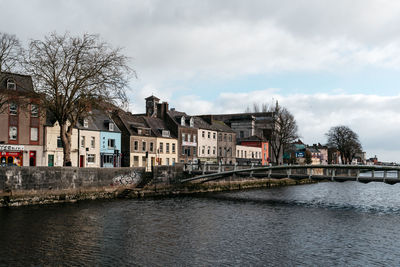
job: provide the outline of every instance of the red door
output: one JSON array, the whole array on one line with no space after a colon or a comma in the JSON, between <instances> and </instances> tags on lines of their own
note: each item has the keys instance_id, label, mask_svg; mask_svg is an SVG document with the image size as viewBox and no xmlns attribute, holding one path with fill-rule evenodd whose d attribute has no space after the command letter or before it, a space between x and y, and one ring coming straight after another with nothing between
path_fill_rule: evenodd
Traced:
<instances>
[{"instance_id":1,"label":"red door","mask_svg":"<svg viewBox=\"0 0 400 267\"><path fill-rule=\"evenodd\" d=\"M80 167L84 167L84 157L82 154L80 157Z\"/></svg>"}]
</instances>

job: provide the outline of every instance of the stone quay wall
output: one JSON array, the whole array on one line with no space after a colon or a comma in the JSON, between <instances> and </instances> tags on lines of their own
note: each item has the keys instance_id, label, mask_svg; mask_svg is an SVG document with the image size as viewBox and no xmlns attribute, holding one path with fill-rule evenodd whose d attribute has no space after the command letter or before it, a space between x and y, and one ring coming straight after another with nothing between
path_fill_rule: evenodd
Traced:
<instances>
[{"instance_id":1,"label":"stone quay wall","mask_svg":"<svg viewBox=\"0 0 400 267\"><path fill-rule=\"evenodd\" d=\"M63 167L0 167L0 207L58 203L85 200L123 198L137 198L165 196L211 192L231 190L239 190L249 188L270 187L292 185L308 182L301 182L288 179L261 179L246 177L231 177L214 182L202 183L192 183L182 184L178 182L182 179L188 178L188 174L183 171L183 165L177 164L173 166L159 166L153 167L151 172L146 172L144 168L85 168Z\"/></svg>"}]
</instances>

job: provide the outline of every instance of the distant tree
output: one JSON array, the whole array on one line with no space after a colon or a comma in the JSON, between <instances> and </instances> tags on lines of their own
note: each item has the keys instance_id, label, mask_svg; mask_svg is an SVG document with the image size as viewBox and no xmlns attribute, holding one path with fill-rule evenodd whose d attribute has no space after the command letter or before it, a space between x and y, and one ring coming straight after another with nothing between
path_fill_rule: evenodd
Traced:
<instances>
[{"instance_id":1,"label":"distant tree","mask_svg":"<svg viewBox=\"0 0 400 267\"><path fill-rule=\"evenodd\" d=\"M270 144L269 143L273 156L272 162L276 164L282 164L282 156L285 151L289 149L290 144L295 141L299 138L298 131L298 127L295 119L293 115L284 107L279 105L276 100L275 106L266 103L262 103L261 106L256 103L253 103L253 113L264 112L270 112L272 117L272 121L268 122L271 126L271 130L268 137ZM246 113L252 110L247 106Z\"/></svg>"},{"instance_id":2,"label":"distant tree","mask_svg":"<svg viewBox=\"0 0 400 267\"><path fill-rule=\"evenodd\" d=\"M90 115L90 108L104 109L103 103L111 103L116 104L127 101L125 90L131 73L135 73L127 65L128 58L121 53L121 49L113 49L107 43L100 41L99 36L87 34L81 36L59 35L54 33L41 40L35 40L31 41L24 57L24 66L28 74L32 76L37 90L42 96L41 106L51 112L60 126L60 134L63 146L64 166L71 166L71 141L72 131L79 120Z\"/></svg>"},{"instance_id":3,"label":"distant tree","mask_svg":"<svg viewBox=\"0 0 400 267\"><path fill-rule=\"evenodd\" d=\"M283 154L285 150L289 148L290 144L295 141L299 138L298 131L298 127L296 121L294 117L286 108L281 106L276 102L276 107L272 110L273 114L273 128L271 132L270 145L272 151L274 155L276 165L277 164L281 164L281 154Z\"/></svg>"},{"instance_id":4,"label":"distant tree","mask_svg":"<svg viewBox=\"0 0 400 267\"><path fill-rule=\"evenodd\" d=\"M0 85L0 89L5 89L0 91L0 112L4 112L8 108L8 104L11 98L13 103L17 104L21 107L26 101L20 101L23 100L19 97L17 92L13 90L7 90L7 80L9 75L4 72L12 72L21 61L21 57L22 51L19 41L15 35L0 32ZM3 86L6 88L1 88Z\"/></svg>"},{"instance_id":5,"label":"distant tree","mask_svg":"<svg viewBox=\"0 0 400 267\"><path fill-rule=\"evenodd\" d=\"M3 72L9 72L13 70L20 62L21 56L21 48L20 43L16 36L14 35L9 34L0 32L0 73Z\"/></svg>"},{"instance_id":6,"label":"distant tree","mask_svg":"<svg viewBox=\"0 0 400 267\"><path fill-rule=\"evenodd\" d=\"M326 135L328 139L327 145L331 148L335 148L339 151L342 163L346 164L350 164L357 153L362 151L362 146L359 140L358 135L347 126L336 126L331 128Z\"/></svg>"}]
</instances>

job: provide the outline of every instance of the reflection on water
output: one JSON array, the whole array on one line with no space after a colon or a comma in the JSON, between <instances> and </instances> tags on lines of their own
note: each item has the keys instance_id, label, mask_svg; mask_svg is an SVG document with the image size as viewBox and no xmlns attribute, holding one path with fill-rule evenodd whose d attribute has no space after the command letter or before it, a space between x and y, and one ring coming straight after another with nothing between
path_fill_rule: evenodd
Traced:
<instances>
[{"instance_id":1,"label":"reflection on water","mask_svg":"<svg viewBox=\"0 0 400 267\"><path fill-rule=\"evenodd\" d=\"M400 215L400 185L391 186L381 183L364 184L352 182L339 183L327 183L262 190L255 190L153 200L128 200L81 202L77 204L54 205L50 206L0 209L0 265L121 265L164 266L199 265L204 266L227 265L302 265L387 265L394 266L400 264L400 232L398 226Z\"/></svg>"}]
</instances>

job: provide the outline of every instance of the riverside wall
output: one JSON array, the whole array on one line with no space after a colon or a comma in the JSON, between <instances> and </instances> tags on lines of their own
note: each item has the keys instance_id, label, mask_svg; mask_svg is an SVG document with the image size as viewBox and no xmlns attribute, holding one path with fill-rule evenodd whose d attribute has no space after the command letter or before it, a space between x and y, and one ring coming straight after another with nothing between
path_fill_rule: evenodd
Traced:
<instances>
[{"instance_id":1,"label":"riverside wall","mask_svg":"<svg viewBox=\"0 0 400 267\"><path fill-rule=\"evenodd\" d=\"M85 168L63 167L0 167L0 207L58 203L65 202L75 202L80 200L97 199L128 198L138 198L198 193L264 187L269 187L291 185L308 182L306 181L294 181L290 179L273 179L237 178L227 178L220 181L201 184L197 183L180 184L179 180L189 177L183 170L183 165L178 164L174 166L155 166L151 172L145 172L145 168Z\"/></svg>"}]
</instances>

